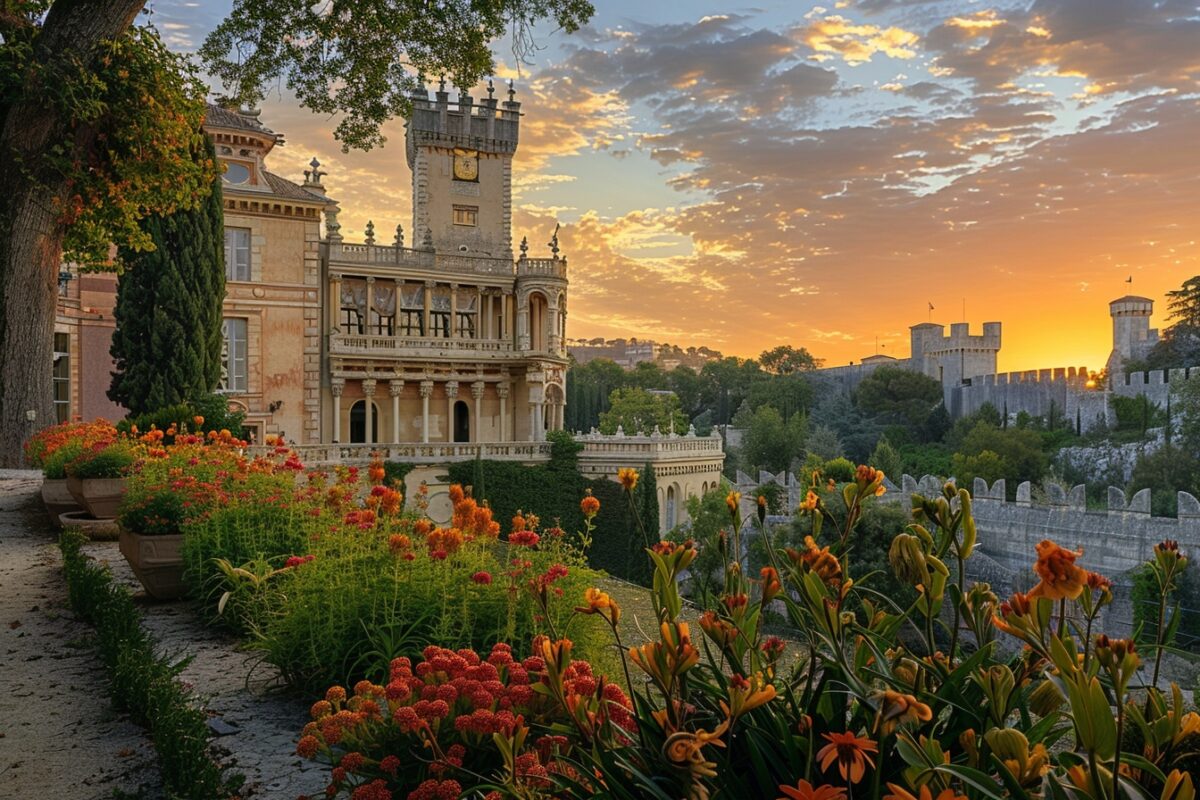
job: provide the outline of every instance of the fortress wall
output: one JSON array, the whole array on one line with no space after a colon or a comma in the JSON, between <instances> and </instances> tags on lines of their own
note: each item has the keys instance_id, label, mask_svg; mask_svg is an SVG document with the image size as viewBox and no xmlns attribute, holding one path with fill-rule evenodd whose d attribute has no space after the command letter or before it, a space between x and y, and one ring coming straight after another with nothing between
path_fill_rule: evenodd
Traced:
<instances>
[{"instance_id":1,"label":"fortress wall","mask_svg":"<svg viewBox=\"0 0 1200 800\"><path fill-rule=\"evenodd\" d=\"M862 363L822 368L814 373L815 377L837 385L843 391L848 393L857 387L861 381L881 366L895 367L910 370L917 370L911 359L898 359L882 358Z\"/></svg>"},{"instance_id":2,"label":"fortress wall","mask_svg":"<svg viewBox=\"0 0 1200 800\"><path fill-rule=\"evenodd\" d=\"M1200 365L1185 369L1155 370L1147 372L1115 373L1110 378L1111 390L1117 395L1130 398L1145 394L1149 400L1157 405L1165 407L1171 386L1185 381L1200 379Z\"/></svg>"}]
</instances>

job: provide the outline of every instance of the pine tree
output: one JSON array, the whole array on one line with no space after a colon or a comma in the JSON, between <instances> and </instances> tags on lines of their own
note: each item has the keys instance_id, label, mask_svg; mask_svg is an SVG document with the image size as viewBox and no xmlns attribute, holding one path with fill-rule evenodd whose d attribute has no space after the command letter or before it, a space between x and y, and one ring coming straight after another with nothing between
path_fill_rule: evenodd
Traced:
<instances>
[{"instance_id":1,"label":"pine tree","mask_svg":"<svg viewBox=\"0 0 1200 800\"><path fill-rule=\"evenodd\" d=\"M116 362L108 397L136 414L187 401L211 392L220 380L222 339L222 303L225 291L222 196L219 176L210 195L195 211L183 211L167 216L151 215L141 223L156 247L148 252L119 251L125 269L119 279L115 313L116 327L110 352ZM214 159L216 154L207 139L201 158Z\"/></svg>"}]
</instances>

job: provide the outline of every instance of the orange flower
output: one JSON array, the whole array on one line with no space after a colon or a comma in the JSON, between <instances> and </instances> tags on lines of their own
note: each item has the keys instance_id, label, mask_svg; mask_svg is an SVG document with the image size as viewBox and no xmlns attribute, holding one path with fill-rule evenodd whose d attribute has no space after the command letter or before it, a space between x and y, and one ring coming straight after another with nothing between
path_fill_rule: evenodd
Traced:
<instances>
[{"instance_id":1,"label":"orange flower","mask_svg":"<svg viewBox=\"0 0 1200 800\"><path fill-rule=\"evenodd\" d=\"M589 587L585 592L585 606L576 607L576 611L585 614L592 614L599 613L603 616L603 609L611 609L611 619L613 626L619 622L620 614L620 608L616 601L612 599L610 595L594 587Z\"/></svg>"},{"instance_id":2,"label":"orange flower","mask_svg":"<svg viewBox=\"0 0 1200 800\"><path fill-rule=\"evenodd\" d=\"M853 733L848 731L841 733L823 733L823 737L829 742L817 754L822 771L827 771L836 760L841 778L855 784L862 780L867 766L875 767L870 754L878 752L877 744L871 739L857 736Z\"/></svg>"},{"instance_id":3,"label":"orange flower","mask_svg":"<svg viewBox=\"0 0 1200 800\"><path fill-rule=\"evenodd\" d=\"M805 536L805 551L801 552L789 548L785 552L795 565L803 564L811 571L816 572L826 584L833 585L841 580L841 565L838 559L830 552L828 547L818 548L814 539L810 536Z\"/></svg>"},{"instance_id":4,"label":"orange flower","mask_svg":"<svg viewBox=\"0 0 1200 800\"><path fill-rule=\"evenodd\" d=\"M580 505L581 510L585 517L590 519L596 515L600 508L600 501L592 495L590 489L586 496L581 500Z\"/></svg>"},{"instance_id":5,"label":"orange flower","mask_svg":"<svg viewBox=\"0 0 1200 800\"><path fill-rule=\"evenodd\" d=\"M804 780L800 780L796 786L779 785L779 789L783 796L777 800L843 800L845 796L845 788L828 785L813 786Z\"/></svg>"},{"instance_id":6,"label":"orange flower","mask_svg":"<svg viewBox=\"0 0 1200 800\"><path fill-rule=\"evenodd\" d=\"M805 511L812 511L816 509L819 499L818 495L810 489L807 493L805 499L799 506L800 510Z\"/></svg>"},{"instance_id":7,"label":"orange flower","mask_svg":"<svg viewBox=\"0 0 1200 800\"><path fill-rule=\"evenodd\" d=\"M891 734L899 725L910 722L926 722L932 719L932 711L929 706L917 700L913 695L905 694L891 690L885 690L877 696L879 701L876 723L877 730L881 730L885 734Z\"/></svg>"},{"instance_id":8,"label":"orange flower","mask_svg":"<svg viewBox=\"0 0 1200 800\"><path fill-rule=\"evenodd\" d=\"M762 603L768 603L782 592L782 588L777 571L773 567L767 566L760 571L761 580L762 598Z\"/></svg>"},{"instance_id":9,"label":"orange flower","mask_svg":"<svg viewBox=\"0 0 1200 800\"><path fill-rule=\"evenodd\" d=\"M633 491L636 487L640 476L637 470L629 467L619 468L617 475L617 480L626 491Z\"/></svg>"},{"instance_id":10,"label":"orange flower","mask_svg":"<svg viewBox=\"0 0 1200 800\"><path fill-rule=\"evenodd\" d=\"M727 495L725 502L731 514L736 514L739 508L741 497L740 492L734 491L730 491Z\"/></svg>"},{"instance_id":11,"label":"orange flower","mask_svg":"<svg viewBox=\"0 0 1200 800\"><path fill-rule=\"evenodd\" d=\"M888 782L888 787L892 791L884 796L884 800L935 800L928 785L921 785L919 794L915 795L899 785ZM946 788L937 795L936 800L968 800L965 796L957 794L953 789Z\"/></svg>"},{"instance_id":12,"label":"orange flower","mask_svg":"<svg viewBox=\"0 0 1200 800\"><path fill-rule=\"evenodd\" d=\"M368 470L368 478L372 484L381 484L386 476L386 471L381 459L376 458L370 464Z\"/></svg>"},{"instance_id":13,"label":"orange flower","mask_svg":"<svg viewBox=\"0 0 1200 800\"><path fill-rule=\"evenodd\" d=\"M197 415L193 417L193 423L196 428L200 428L203 426L205 419L203 416Z\"/></svg>"},{"instance_id":14,"label":"orange flower","mask_svg":"<svg viewBox=\"0 0 1200 800\"><path fill-rule=\"evenodd\" d=\"M1070 551L1047 539L1039 543L1036 547L1038 558L1033 570L1042 581L1029 592L1029 597L1044 597L1053 600L1078 598L1087 582L1088 571L1074 564L1075 560L1083 551Z\"/></svg>"}]
</instances>

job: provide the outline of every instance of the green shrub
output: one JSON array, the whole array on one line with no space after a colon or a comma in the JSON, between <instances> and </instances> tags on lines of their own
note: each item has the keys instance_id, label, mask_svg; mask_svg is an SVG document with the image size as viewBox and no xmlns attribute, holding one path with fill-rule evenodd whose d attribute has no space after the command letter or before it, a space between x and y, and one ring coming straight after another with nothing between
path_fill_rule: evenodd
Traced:
<instances>
[{"instance_id":1,"label":"green shrub","mask_svg":"<svg viewBox=\"0 0 1200 800\"><path fill-rule=\"evenodd\" d=\"M85 445L80 441L71 441L64 444L46 457L42 463L44 478L52 480L58 480L66 478L66 465L82 454Z\"/></svg>"},{"instance_id":2,"label":"green shrub","mask_svg":"<svg viewBox=\"0 0 1200 800\"><path fill-rule=\"evenodd\" d=\"M123 477L137 459L136 449L128 440L120 439L104 446L84 450L65 465L65 471L68 476L80 479L110 479Z\"/></svg>"},{"instance_id":3,"label":"green shrub","mask_svg":"<svg viewBox=\"0 0 1200 800\"><path fill-rule=\"evenodd\" d=\"M845 458L836 458L825 462L822 468L823 476L836 482L845 482L854 480L856 467L854 463Z\"/></svg>"},{"instance_id":4,"label":"green shrub","mask_svg":"<svg viewBox=\"0 0 1200 800\"><path fill-rule=\"evenodd\" d=\"M117 423L117 428L123 433L130 433L135 430L143 434L152 429L163 431L174 429L200 433L228 431L235 438L241 439L243 435L242 423L244 419L244 412L230 412L227 398L223 395L214 393L183 403L175 404L129 417ZM164 444L172 444L174 436L164 437ZM201 420L200 425L195 424L197 419Z\"/></svg>"},{"instance_id":5,"label":"green shrub","mask_svg":"<svg viewBox=\"0 0 1200 800\"><path fill-rule=\"evenodd\" d=\"M209 755L207 714L193 703L191 693L177 678L186 663L155 654L156 642L141 625L140 617L129 590L115 582L107 568L91 562L81 550L87 539L81 534L67 532L60 539L70 603L77 615L96 626L100 659L109 677L109 690L115 705L148 729L155 748L160 775L169 796L183 800L210 800L232 796L241 781L241 776L225 776Z\"/></svg>"}]
</instances>

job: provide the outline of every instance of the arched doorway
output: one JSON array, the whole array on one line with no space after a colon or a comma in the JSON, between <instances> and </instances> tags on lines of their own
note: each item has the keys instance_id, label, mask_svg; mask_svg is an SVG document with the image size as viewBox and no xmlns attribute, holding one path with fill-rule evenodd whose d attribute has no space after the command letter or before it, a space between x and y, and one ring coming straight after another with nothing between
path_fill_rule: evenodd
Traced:
<instances>
[{"instance_id":1,"label":"arched doorway","mask_svg":"<svg viewBox=\"0 0 1200 800\"><path fill-rule=\"evenodd\" d=\"M350 443L367 443L366 432L366 400L357 400L350 409ZM379 414L379 407L372 402L372 413L371 442L378 442Z\"/></svg>"},{"instance_id":2,"label":"arched doorway","mask_svg":"<svg viewBox=\"0 0 1200 800\"><path fill-rule=\"evenodd\" d=\"M470 415L469 408L466 402L459 400L454 404L453 437L453 442L468 442L471 440L470 431Z\"/></svg>"}]
</instances>

